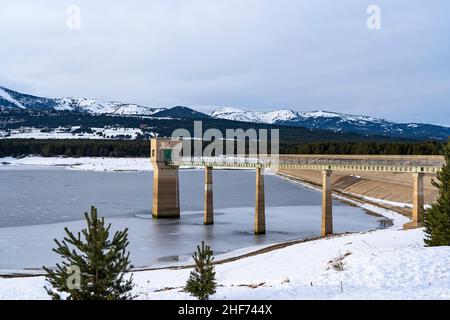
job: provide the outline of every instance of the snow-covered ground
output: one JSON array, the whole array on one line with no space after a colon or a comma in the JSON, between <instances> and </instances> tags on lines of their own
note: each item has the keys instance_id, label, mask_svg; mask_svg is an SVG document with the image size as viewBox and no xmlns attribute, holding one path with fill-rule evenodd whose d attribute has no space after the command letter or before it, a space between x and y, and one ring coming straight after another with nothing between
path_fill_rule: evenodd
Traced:
<instances>
[{"instance_id":1,"label":"snow-covered ground","mask_svg":"<svg viewBox=\"0 0 450 320\"><path fill-rule=\"evenodd\" d=\"M283 248L217 265L216 271L219 287L213 299L450 299L450 247L424 248L422 229L404 231L400 228L407 218L386 209L377 208L372 205L358 203L368 209L393 219L394 225L391 229L343 235L291 245ZM0 168L35 165L40 166L66 165L69 169L92 170L151 170L150 159L130 158L115 159L105 158L53 158L27 157L20 159L6 158L0 159ZM181 290L191 269L162 269L158 270L137 271L133 274L136 285L134 290L140 299L179 299L192 298ZM47 299L48 297L43 287L46 282L43 276L19 278L0 278L0 299ZM330 261L343 257L344 271L339 271L333 268ZM234 252L231 256L242 254L242 252Z\"/></svg>"},{"instance_id":2,"label":"snow-covered ground","mask_svg":"<svg viewBox=\"0 0 450 320\"><path fill-rule=\"evenodd\" d=\"M395 207L404 208L412 208L413 206L413 204L411 203L399 202L376 198L362 195L356 194L351 194L353 195L369 201L373 203L381 204L383 205L387 205ZM427 204L424 206L426 210L432 206L429 204Z\"/></svg>"},{"instance_id":3,"label":"snow-covered ground","mask_svg":"<svg viewBox=\"0 0 450 320\"><path fill-rule=\"evenodd\" d=\"M13 129L9 131L0 131L0 138L11 139L97 139L116 139L135 140L138 134L145 134L140 128L99 128L93 127L91 133L78 133L75 131L81 127L75 126L69 129L63 128L49 129L48 131L44 131L40 128L29 128ZM155 136L154 132L149 135Z\"/></svg>"},{"instance_id":4,"label":"snow-covered ground","mask_svg":"<svg viewBox=\"0 0 450 320\"><path fill-rule=\"evenodd\" d=\"M66 157L39 157L29 156L22 158L11 158L13 157L0 158L0 170L10 168L17 169L18 166L27 167L34 166L38 167L53 166L65 166L69 169L75 170L92 171L153 171L149 158L128 158L82 157L78 158Z\"/></svg>"},{"instance_id":5,"label":"snow-covered ground","mask_svg":"<svg viewBox=\"0 0 450 320\"><path fill-rule=\"evenodd\" d=\"M423 247L423 229L405 231L396 229L390 229L371 232L354 234L306 242L294 245L215 266L219 286L213 299L450 299L450 247ZM141 299L190 299L190 296L181 290L189 275L190 269L164 269L134 272L133 276L136 284L134 292ZM49 299L43 288L45 281L44 277L0 279L0 299ZM344 268L341 272L333 268L329 262L343 255Z\"/></svg>"},{"instance_id":6,"label":"snow-covered ground","mask_svg":"<svg viewBox=\"0 0 450 320\"><path fill-rule=\"evenodd\" d=\"M59 166L66 167L71 170L94 171L153 171L150 158L146 157L142 158L121 158L99 157L52 157L28 156L27 157L19 158L8 157L0 158L0 170L15 169L19 168L23 169L27 169L34 166L38 168ZM236 168L232 170L251 170L251 168ZM268 171L267 174L271 174Z\"/></svg>"}]
</instances>

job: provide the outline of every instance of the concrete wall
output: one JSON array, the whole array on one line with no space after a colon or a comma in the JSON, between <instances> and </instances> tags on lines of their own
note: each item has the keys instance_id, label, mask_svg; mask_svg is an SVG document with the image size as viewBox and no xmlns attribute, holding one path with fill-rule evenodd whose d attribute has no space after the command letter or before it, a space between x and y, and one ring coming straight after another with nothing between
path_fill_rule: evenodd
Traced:
<instances>
[{"instance_id":1,"label":"concrete wall","mask_svg":"<svg viewBox=\"0 0 450 320\"><path fill-rule=\"evenodd\" d=\"M333 171L332 180L333 189L344 193L361 195L391 201L413 204L413 175L410 173L370 172L341 172ZM322 172L318 171L293 169L291 170L281 170L280 173L287 174L312 183L318 186L322 186ZM424 178L424 193L425 203L429 203L435 200L437 193L437 189L431 184L431 180L436 176L426 174ZM390 205L385 205L386 207L394 209L407 215L411 215L411 208L403 208Z\"/></svg>"}]
</instances>

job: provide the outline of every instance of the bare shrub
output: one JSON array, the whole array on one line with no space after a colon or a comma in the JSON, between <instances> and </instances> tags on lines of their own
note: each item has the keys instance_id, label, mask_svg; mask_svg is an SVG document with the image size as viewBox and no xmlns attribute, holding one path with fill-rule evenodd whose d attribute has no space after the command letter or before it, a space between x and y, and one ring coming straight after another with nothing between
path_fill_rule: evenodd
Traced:
<instances>
[{"instance_id":1,"label":"bare shrub","mask_svg":"<svg viewBox=\"0 0 450 320\"><path fill-rule=\"evenodd\" d=\"M329 261L329 264L332 269L336 271L344 271L345 269L345 263L344 259L352 253L348 252L344 254L340 254L336 257Z\"/></svg>"}]
</instances>

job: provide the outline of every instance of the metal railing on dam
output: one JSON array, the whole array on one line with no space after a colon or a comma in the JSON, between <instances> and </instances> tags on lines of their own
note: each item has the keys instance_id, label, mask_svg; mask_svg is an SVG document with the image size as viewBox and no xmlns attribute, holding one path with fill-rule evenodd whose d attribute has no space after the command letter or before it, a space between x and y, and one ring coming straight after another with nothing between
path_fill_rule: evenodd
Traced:
<instances>
[{"instance_id":1,"label":"metal railing on dam","mask_svg":"<svg viewBox=\"0 0 450 320\"><path fill-rule=\"evenodd\" d=\"M167 165L182 166L205 166L219 168L264 168L287 169L320 170L347 171L363 171L413 173L417 172L422 173L435 173L441 169L445 162L443 156L406 156L388 155L384 156L376 155L279 155L280 156L238 157L227 157L223 156L211 157L182 157L167 161Z\"/></svg>"}]
</instances>

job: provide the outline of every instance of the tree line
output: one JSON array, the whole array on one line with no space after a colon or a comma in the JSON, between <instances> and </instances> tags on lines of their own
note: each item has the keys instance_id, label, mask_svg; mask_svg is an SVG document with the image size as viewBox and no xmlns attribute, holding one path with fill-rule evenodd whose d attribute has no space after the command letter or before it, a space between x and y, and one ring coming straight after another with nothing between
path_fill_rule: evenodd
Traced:
<instances>
[{"instance_id":1,"label":"tree line","mask_svg":"<svg viewBox=\"0 0 450 320\"><path fill-rule=\"evenodd\" d=\"M425 141L421 142L322 142L280 145L280 154L326 154L375 155L442 155L444 143L433 141Z\"/></svg>"},{"instance_id":2,"label":"tree line","mask_svg":"<svg viewBox=\"0 0 450 320\"><path fill-rule=\"evenodd\" d=\"M0 140L0 157L5 157L10 156L15 157L31 155L36 155L46 157L58 156L77 157L148 157L150 153L150 142L135 140L130 141L122 140L83 140L79 139L69 140L53 140L22 139Z\"/></svg>"},{"instance_id":3,"label":"tree line","mask_svg":"<svg viewBox=\"0 0 450 320\"><path fill-rule=\"evenodd\" d=\"M58 156L77 157L148 157L150 153L150 145L149 141L131 140L84 140L80 139L66 140L11 139L0 140L0 157L17 157L31 155L36 155L46 157ZM280 149L280 154L344 154L395 155L439 155L443 154L443 143L432 141L426 141L422 142L321 142L299 143L281 144Z\"/></svg>"}]
</instances>

